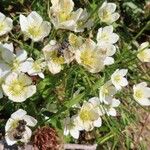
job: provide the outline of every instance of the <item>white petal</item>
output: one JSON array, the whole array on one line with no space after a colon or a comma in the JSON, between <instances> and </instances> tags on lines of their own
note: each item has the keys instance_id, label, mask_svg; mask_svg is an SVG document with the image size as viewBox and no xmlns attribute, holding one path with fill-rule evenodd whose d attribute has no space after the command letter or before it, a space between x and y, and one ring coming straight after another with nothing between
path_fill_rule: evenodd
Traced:
<instances>
[{"instance_id":1,"label":"white petal","mask_svg":"<svg viewBox=\"0 0 150 150\"><path fill-rule=\"evenodd\" d=\"M3 21L6 17L3 13L0 12L0 21Z\"/></svg>"},{"instance_id":2,"label":"white petal","mask_svg":"<svg viewBox=\"0 0 150 150\"><path fill-rule=\"evenodd\" d=\"M53 74L56 74L60 72L62 67L61 66L61 65L50 62L48 62L48 67L49 71Z\"/></svg>"},{"instance_id":3,"label":"white petal","mask_svg":"<svg viewBox=\"0 0 150 150\"><path fill-rule=\"evenodd\" d=\"M42 29L43 33L43 38L49 35L51 28L51 26L49 22L45 21L43 21L40 27Z\"/></svg>"},{"instance_id":4,"label":"white petal","mask_svg":"<svg viewBox=\"0 0 150 150\"><path fill-rule=\"evenodd\" d=\"M25 129L26 130L23 135L23 137L20 141L24 143L28 143L30 140L32 133L31 129L30 128L26 126Z\"/></svg>"},{"instance_id":5,"label":"white petal","mask_svg":"<svg viewBox=\"0 0 150 150\"><path fill-rule=\"evenodd\" d=\"M103 28L103 32L105 32L109 34L111 34L113 31L113 26L111 25L109 26L107 26Z\"/></svg>"},{"instance_id":6,"label":"white petal","mask_svg":"<svg viewBox=\"0 0 150 150\"><path fill-rule=\"evenodd\" d=\"M13 145L16 143L18 142L10 137L12 136L9 136L9 134L7 135L6 133L5 138L5 139L8 145L12 146Z\"/></svg>"},{"instance_id":7,"label":"white petal","mask_svg":"<svg viewBox=\"0 0 150 150\"><path fill-rule=\"evenodd\" d=\"M144 97L149 98L150 98L150 88L148 87L143 87Z\"/></svg>"},{"instance_id":8,"label":"white petal","mask_svg":"<svg viewBox=\"0 0 150 150\"><path fill-rule=\"evenodd\" d=\"M110 65L114 63L114 58L110 57L106 57L105 61L104 59L104 64L106 65Z\"/></svg>"},{"instance_id":9,"label":"white petal","mask_svg":"<svg viewBox=\"0 0 150 150\"><path fill-rule=\"evenodd\" d=\"M37 120L31 116L27 115L26 114L23 118L27 123L27 125L33 127L37 124Z\"/></svg>"},{"instance_id":10,"label":"white petal","mask_svg":"<svg viewBox=\"0 0 150 150\"><path fill-rule=\"evenodd\" d=\"M32 81L30 77L23 73L20 73L18 77L19 80L24 81L25 81L25 85L31 85L32 83Z\"/></svg>"},{"instance_id":11,"label":"white petal","mask_svg":"<svg viewBox=\"0 0 150 150\"><path fill-rule=\"evenodd\" d=\"M137 102L143 106L150 106L150 99L146 98L144 99L138 100Z\"/></svg>"},{"instance_id":12,"label":"white petal","mask_svg":"<svg viewBox=\"0 0 150 150\"><path fill-rule=\"evenodd\" d=\"M9 118L6 123L5 128L5 132L7 133L12 127L13 122L14 124L15 119Z\"/></svg>"},{"instance_id":13,"label":"white petal","mask_svg":"<svg viewBox=\"0 0 150 150\"><path fill-rule=\"evenodd\" d=\"M44 78L45 77L43 73L38 73L39 77L41 77L43 80Z\"/></svg>"},{"instance_id":14,"label":"white petal","mask_svg":"<svg viewBox=\"0 0 150 150\"><path fill-rule=\"evenodd\" d=\"M115 14L112 14L111 18L112 16L112 22L114 22L119 19L120 15L117 13L113 13Z\"/></svg>"},{"instance_id":15,"label":"white petal","mask_svg":"<svg viewBox=\"0 0 150 150\"><path fill-rule=\"evenodd\" d=\"M25 73L29 72L30 71L32 67L32 63L30 61L26 61L20 64L20 70Z\"/></svg>"},{"instance_id":16,"label":"white petal","mask_svg":"<svg viewBox=\"0 0 150 150\"><path fill-rule=\"evenodd\" d=\"M35 94L36 92L36 86L34 85L29 86L27 88L27 92L24 94L26 94L26 98L28 98Z\"/></svg>"},{"instance_id":17,"label":"white petal","mask_svg":"<svg viewBox=\"0 0 150 150\"><path fill-rule=\"evenodd\" d=\"M21 63L21 61L25 61L27 58L27 52L24 50L17 50L16 55L17 57L17 61L18 59Z\"/></svg>"},{"instance_id":18,"label":"white petal","mask_svg":"<svg viewBox=\"0 0 150 150\"><path fill-rule=\"evenodd\" d=\"M5 61L8 63L13 63L11 62L15 59L15 55L13 54L14 53L7 49L4 49L4 51L2 51L2 57L4 60Z\"/></svg>"},{"instance_id":19,"label":"white petal","mask_svg":"<svg viewBox=\"0 0 150 150\"><path fill-rule=\"evenodd\" d=\"M102 125L102 121L100 117L95 121L94 122L94 126L96 127L100 127Z\"/></svg>"},{"instance_id":20,"label":"white petal","mask_svg":"<svg viewBox=\"0 0 150 150\"><path fill-rule=\"evenodd\" d=\"M119 39L119 37L116 33L112 33L111 38L111 42L112 44L116 43Z\"/></svg>"},{"instance_id":21,"label":"white petal","mask_svg":"<svg viewBox=\"0 0 150 150\"><path fill-rule=\"evenodd\" d=\"M94 98L90 98L89 101L90 102L91 102L94 107L98 106L100 103L100 101L98 97L92 97Z\"/></svg>"},{"instance_id":22,"label":"white petal","mask_svg":"<svg viewBox=\"0 0 150 150\"><path fill-rule=\"evenodd\" d=\"M112 116L116 116L117 114L115 109L114 108L110 108L108 112L108 114Z\"/></svg>"},{"instance_id":23,"label":"white petal","mask_svg":"<svg viewBox=\"0 0 150 150\"><path fill-rule=\"evenodd\" d=\"M117 72L122 76L125 76L127 74L128 70L129 69L122 69Z\"/></svg>"},{"instance_id":24,"label":"white petal","mask_svg":"<svg viewBox=\"0 0 150 150\"><path fill-rule=\"evenodd\" d=\"M6 43L2 45L4 46L2 47L4 47L12 52L14 52L14 48L13 43L8 44Z\"/></svg>"},{"instance_id":25,"label":"white petal","mask_svg":"<svg viewBox=\"0 0 150 150\"><path fill-rule=\"evenodd\" d=\"M93 126L91 121L88 121L84 122L83 126L84 124L84 128L86 131L90 131L95 127Z\"/></svg>"},{"instance_id":26,"label":"white petal","mask_svg":"<svg viewBox=\"0 0 150 150\"><path fill-rule=\"evenodd\" d=\"M116 8L116 4L114 3L107 3L107 7L106 5L107 10L111 13L115 12Z\"/></svg>"},{"instance_id":27,"label":"white petal","mask_svg":"<svg viewBox=\"0 0 150 150\"><path fill-rule=\"evenodd\" d=\"M27 31L28 27L28 23L27 19L24 15L20 14L19 18L21 30L24 32Z\"/></svg>"},{"instance_id":28,"label":"white petal","mask_svg":"<svg viewBox=\"0 0 150 150\"><path fill-rule=\"evenodd\" d=\"M72 129L71 131L70 129L70 134L76 139L80 138L79 137L79 131L74 129L74 130Z\"/></svg>"},{"instance_id":29,"label":"white petal","mask_svg":"<svg viewBox=\"0 0 150 150\"><path fill-rule=\"evenodd\" d=\"M28 112L24 111L26 110L20 109L18 110L11 115L11 118L17 120L18 118L22 119L26 114Z\"/></svg>"},{"instance_id":30,"label":"white petal","mask_svg":"<svg viewBox=\"0 0 150 150\"><path fill-rule=\"evenodd\" d=\"M127 86L128 84L128 82L126 78L122 78L120 84L122 86Z\"/></svg>"},{"instance_id":31,"label":"white petal","mask_svg":"<svg viewBox=\"0 0 150 150\"><path fill-rule=\"evenodd\" d=\"M17 79L18 78L18 74L13 72L14 73L9 74L6 79L5 82L7 85L11 84L13 80Z\"/></svg>"},{"instance_id":32,"label":"white petal","mask_svg":"<svg viewBox=\"0 0 150 150\"><path fill-rule=\"evenodd\" d=\"M64 130L64 134L66 137L69 133L69 131L65 126Z\"/></svg>"},{"instance_id":33,"label":"white petal","mask_svg":"<svg viewBox=\"0 0 150 150\"><path fill-rule=\"evenodd\" d=\"M29 23L31 24L29 25L33 25L40 26L43 21L42 17L36 12L34 11L32 11L28 16L27 18Z\"/></svg>"},{"instance_id":34,"label":"white petal","mask_svg":"<svg viewBox=\"0 0 150 150\"><path fill-rule=\"evenodd\" d=\"M113 98L112 101L112 102L111 106L114 107L118 107L120 105L120 101L117 99Z\"/></svg>"}]
</instances>

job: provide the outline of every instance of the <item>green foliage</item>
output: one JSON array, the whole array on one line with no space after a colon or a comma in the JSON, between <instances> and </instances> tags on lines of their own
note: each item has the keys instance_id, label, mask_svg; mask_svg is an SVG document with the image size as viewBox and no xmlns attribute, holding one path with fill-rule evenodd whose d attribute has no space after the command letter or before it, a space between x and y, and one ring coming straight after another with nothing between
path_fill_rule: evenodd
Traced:
<instances>
[{"instance_id":1,"label":"green foliage","mask_svg":"<svg viewBox=\"0 0 150 150\"><path fill-rule=\"evenodd\" d=\"M132 93L129 90L133 84L143 81L150 83L150 74L149 69L138 60L136 56L136 52L135 39L140 43L150 40L149 32L146 28L139 36L139 33L143 27L147 24L149 17L144 15L144 7L147 1L135 0L112 0L117 4L120 15L121 15L120 20L113 25L116 27L115 31L120 35L121 39L119 42L119 48L115 56L115 63L107 68L102 72L97 74L92 74L88 72L82 67L73 63L69 66L65 66L63 70L59 74L55 75L50 74L46 69L45 74L44 80L36 79L37 89L37 93L22 104L11 103L6 97L0 100L0 130L1 128L3 133L6 121L13 112L19 108L23 108L31 115L38 119L38 126L42 126L45 124L49 124L55 127L62 133L63 131L61 121L70 113L75 113L75 110L71 107L77 104L81 104L93 96L99 95L98 91L101 85L110 79L111 74L118 68L128 68L129 71L128 76L130 83L129 87L117 94L117 98L121 100L121 105L118 109L119 114L117 118L103 116L103 126L97 129L99 136L97 136L95 141L99 144L102 149L112 149L116 150L124 147L131 150L131 146L134 141L125 131L127 126L131 124L136 124L138 121L137 112L140 107L138 104L133 101ZM48 12L48 6L51 2L48 0L16 0L12 1L8 0L1 0L0 5L1 11L11 15L17 24L18 15L21 13L28 13L34 10L38 12L45 19L49 21ZM17 25L12 32L13 36L10 38L17 46L25 49L30 53L32 53L32 58L37 58L40 56L40 52L44 45L50 41L54 36L60 41L62 36L64 37L68 36L68 32L60 31L53 31L45 41L45 43L36 43L31 47L32 44L30 40L23 43L21 41L23 38L20 33L16 33ZM95 10L97 10L103 1L101 0L74 0L76 8L79 5L87 7L91 13L91 18L96 18L97 14ZM100 21L95 19L94 22L94 27L90 30L85 32L85 34L81 33L77 34L88 38L90 31L95 39L97 32L97 30L101 25ZM72 140L70 137L65 139L67 142L71 142ZM145 145L141 145L141 150L145 150ZM45 117L49 117L51 118L45 121ZM80 91L75 95L73 94L77 92L78 89ZM145 110L149 112L148 108L144 108ZM16 15L12 14L16 12Z\"/></svg>"}]
</instances>

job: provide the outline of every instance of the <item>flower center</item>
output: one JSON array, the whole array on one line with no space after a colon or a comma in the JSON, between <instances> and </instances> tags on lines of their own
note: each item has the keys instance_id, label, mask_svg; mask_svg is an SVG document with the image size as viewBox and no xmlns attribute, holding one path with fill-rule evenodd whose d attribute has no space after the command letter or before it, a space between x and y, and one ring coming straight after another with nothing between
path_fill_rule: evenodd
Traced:
<instances>
[{"instance_id":1,"label":"flower center","mask_svg":"<svg viewBox=\"0 0 150 150\"><path fill-rule=\"evenodd\" d=\"M143 92L140 90L136 90L135 93L135 97L139 99L141 99L143 96Z\"/></svg>"},{"instance_id":2,"label":"flower center","mask_svg":"<svg viewBox=\"0 0 150 150\"><path fill-rule=\"evenodd\" d=\"M117 83L120 82L121 78L121 76L120 75L116 75L114 78L114 79Z\"/></svg>"},{"instance_id":3,"label":"flower center","mask_svg":"<svg viewBox=\"0 0 150 150\"><path fill-rule=\"evenodd\" d=\"M50 52L49 51L49 55L50 61L51 59L54 63L59 64L63 64L65 60L64 61L64 57L60 55L59 57L58 54L58 50L54 50Z\"/></svg>"},{"instance_id":4,"label":"flower center","mask_svg":"<svg viewBox=\"0 0 150 150\"><path fill-rule=\"evenodd\" d=\"M0 32L2 32L4 30L5 26L4 22L0 22Z\"/></svg>"},{"instance_id":5,"label":"flower center","mask_svg":"<svg viewBox=\"0 0 150 150\"><path fill-rule=\"evenodd\" d=\"M109 11L105 10L103 12L103 20L108 20L109 19L111 15Z\"/></svg>"},{"instance_id":6,"label":"flower center","mask_svg":"<svg viewBox=\"0 0 150 150\"><path fill-rule=\"evenodd\" d=\"M17 79L13 81L9 87L9 91L13 94L11 95L19 96L21 94L25 87L25 81L17 80Z\"/></svg>"},{"instance_id":7,"label":"flower center","mask_svg":"<svg viewBox=\"0 0 150 150\"><path fill-rule=\"evenodd\" d=\"M92 120L91 119L91 115L89 110L83 110L80 112L80 116L81 120L86 121Z\"/></svg>"},{"instance_id":8,"label":"flower center","mask_svg":"<svg viewBox=\"0 0 150 150\"><path fill-rule=\"evenodd\" d=\"M92 66L94 62L94 58L91 52L89 51L91 50L84 50L81 54L80 58L82 63L87 66Z\"/></svg>"},{"instance_id":9,"label":"flower center","mask_svg":"<svg viewBox=\"0 0 150 150\"><path fill-rule=\"evenodd\" d=\"M64 12L60 12L59 17L60 21L63 22L69 20L70 16L70 15L66 13L63 11Z\"/></svg>"},{"instance_id":10,"label":"flower center","mask_svg":"<svg viewBox=\"0 0 150 150\"><path fill-rule=\"evenodd\" d=\"M106 33L102 33L101 38L105 40L108 40L109 38L108 34Z\"/></svg>"},{"instance_id":11,"label":"flower center","mask_svg":"<svg viewBox=\"0 0 150 150\"><path fill-rule=\"evenodd\" d=\"M32 35L34 37L38 37L41 33L42 32L40 27L38 26L32 26L30 27L29 27L28 31L30 35Z\"/></svg>"}]
</instances>

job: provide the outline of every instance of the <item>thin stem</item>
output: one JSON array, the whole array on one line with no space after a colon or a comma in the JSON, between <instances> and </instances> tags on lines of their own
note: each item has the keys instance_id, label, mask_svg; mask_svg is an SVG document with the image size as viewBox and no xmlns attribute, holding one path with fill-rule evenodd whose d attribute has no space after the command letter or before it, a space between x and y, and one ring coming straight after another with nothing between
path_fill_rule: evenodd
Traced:
<instances>
[{"instance_id":1,"label":"thin stem","mask_svg":"<svg viewBox=\"0 0 150 150\"><path fill-rule=\"evenodd\" d=\"M147 29L150 24L150 22L149 20L146 24L141 30L133 39L132 41L134 41Z\"/></svg>"}]
</instances>

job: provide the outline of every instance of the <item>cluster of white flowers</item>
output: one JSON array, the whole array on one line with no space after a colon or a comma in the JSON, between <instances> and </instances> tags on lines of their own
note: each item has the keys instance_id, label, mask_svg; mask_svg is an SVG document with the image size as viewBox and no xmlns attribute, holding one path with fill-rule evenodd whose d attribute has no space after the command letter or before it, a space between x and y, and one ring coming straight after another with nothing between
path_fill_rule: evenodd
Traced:
<instances>
[{"instance_id":1,"label":"cluster of white flowers","mask_svg":"<svg viewBox=\"0 0 150 150\"><path fill-rule=\"evenodd\" d=\"M123 69L120 70L116 70L113 74L112 73L111 80L107 81L104 85L100 87L99 93L99 97L93 97L88 100L88 102L84 102L78 114L72 117L74 119L65 119L65 125L64 134L67 135L70 133L74 138L78 138L79 136L79 131L83 130L90 131L95 127L100 127L102 124L102 116L106 114L106 115L111 116L116 116L117 114L116 109L114 109L120 105L120 101L114 97L118 90L127 85L128 83L125 77L127 70ZM119 89L117 88L115 87L119 87Z\"/></svg>"},{"instance_id":2,"label":"cluster of white flowers","mask_svg":"<svg viewBox=\"0 0 150 150\"><path fill-rule=\"evenodd\" d=\"M75 35L74 33L70 33L68 37L68 41L60 42L52 39L42 50L41 56L36 61L28 54L26 50L20 49L15 50L12 43L0 43L0 98L2 98L4 93L12 102L22 102L32 96L36 93L36 86L32 81L31 76L38 76L43 79L44 77L44 72L47 67L52 74L58 74L63 68L64 64L69 64L74 60L88 71L92 73L97 73L103 70L105 66L113 64L114 60L113 55L117 52L116 44L119 39L119 37L114 31L113 23L119 18L119 14L115 12L117 6L113 3L104 2L99 9L98 14L100 21L107 24L107 26L99 28L97 33L96 40ZM65 125L64 134L68 136L69 132L73 137L77 139L81 130L91 131L95 127L100 127L102 124L102 116L105 115L116 116L117 114L115 107L119 107L120 101L114 97L117 91L128 85L126 77L128 69L117 69L111 76L110 80L105 83L100 89L99 93L99 97L94 97L85 102L84 102L77 115L65 118ZM93 26L93 22L86 9L79 8L74 12L74 2L71 0L51 0L52 5L49 13L51 23L44 20L36 11L32 11L27 17L21 14L19 19L21 30L25 37L30 39L34 42L44 41L42 40L48 36L51 30L51 24L52 23L55 29L65 29L76 32L83 32L85 28L89 29ZM6 140L9 145L16 143L17 141L28 142L31 136L31 129L27 126L36 126L37 121L33 118L25 114L27 112L21 109L12 114L6 125ZM134 98L140 105L150 105L150 90L145 82L133 86ZM13 20L9 18L0 12L0 37L10 32L13 27ZM139 46L137 57L143 62L150 62L150 54L149 43L145 42ZM23 131L18 131L21 125L23 125Z\"/></svg>"}]
</instances>

